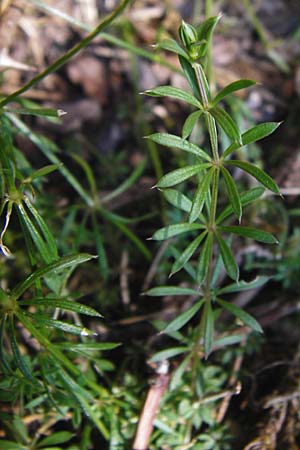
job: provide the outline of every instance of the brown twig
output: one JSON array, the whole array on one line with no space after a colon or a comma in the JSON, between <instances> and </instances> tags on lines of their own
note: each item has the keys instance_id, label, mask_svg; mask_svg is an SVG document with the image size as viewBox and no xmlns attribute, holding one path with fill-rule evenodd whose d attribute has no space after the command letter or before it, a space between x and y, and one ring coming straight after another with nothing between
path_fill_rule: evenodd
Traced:
<instances>
[{"instance_id":1,"label":"brown twig","mask_svg":"<svg viewBox=\"0 0 300 450\"><path fill-rule=\"evenodd\" d=\"M240 370L244 355L242 354L241 354L236 357L233 368L233 371L229 379L229 387L231 387L235 386L235 388L230 394L225 397L224 398L220 406L217 416L217 422L220 423L222 422L229 406L232 395L235 395L240 393L241 389L241 385L238 381L237 383L238 375L238 374Z\"/></svg>"},{"instance_id":2,"label":"brown twig","mask_svg":"<svg viewBox=\"0 0 300 450\"><path fill-rule=\"evenodd\" d=\"M153 428L153 424L157 413L159 408L159 404L162 397L168 385L170 376L165 373L157 373L156 377L148 392L146 400L139 421L135 438L133 446L133 450L147 450Z\"/></svg>"},{"instance_id":3,"label":"brown twig","mask_svg":"<svg viewBox=\"0 0 300 450\"><path fill-rule=\"evenodd\" d=\"M122 301L124 305L129 305L130 303L130 295L128 279L129 271L129 257L128 252L129 251L125 250L122 253L121 257L120 270L120 288Z\"/></svg>"}]
</instances>

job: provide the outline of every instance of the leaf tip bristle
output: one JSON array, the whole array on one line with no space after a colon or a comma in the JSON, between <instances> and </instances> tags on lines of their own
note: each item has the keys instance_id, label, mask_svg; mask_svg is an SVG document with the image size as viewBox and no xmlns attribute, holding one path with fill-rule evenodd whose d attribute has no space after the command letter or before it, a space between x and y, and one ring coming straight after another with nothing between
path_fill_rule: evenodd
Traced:
<instances>
[{"instance_id":1,"label":"leaf tip bristle","mask_svg":"<svg viewBox=\"0 0 300 450\"><path fill-rule=\"evenodd\" d=\"M57 114L59 118L67 114L67 112L62 109L58 109L57 112Z\"/></svg>"}]
</instances>

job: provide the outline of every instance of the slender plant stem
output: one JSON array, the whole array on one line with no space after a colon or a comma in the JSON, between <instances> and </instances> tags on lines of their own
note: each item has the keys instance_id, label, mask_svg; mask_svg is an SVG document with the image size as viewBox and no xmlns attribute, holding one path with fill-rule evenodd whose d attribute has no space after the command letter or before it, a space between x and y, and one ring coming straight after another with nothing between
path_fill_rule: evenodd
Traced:
<instances>
[{"instance_id":1,"label":"slender plant stem","mask_svg":"<svg viewBox=\"0 0 300 450\"><path fill-rule=\"evenodd\" d=\"M216 164L216 169L213 174L211 192L211 202L208 226L210 231L214 231L215 226L218 196L219 169L218 165L219 161L218 140L216 125L213 117L206 111L206 122L210 139L213 159ZM196 388L196 377L202 345L201 344L201 338L204 334L204 325L203 318L206 312L204 312L201 317L196 334L193 350L192 365L192 387L194 392ZM195 63L194 68L198 83L204 107L207 107L209 103L207 92L209 92L209 86L205 86L206 80L205 75L200 65ZM211 257L209 264L208 270L203 288L205 305L204 308L208 308L212 300L211 289L211 280L213 272L213 263ZM187 425L186 439L189 440L191 438L193 415Z\"/></svg>"},{"instance_id":2,"label":"slender plant stem","mask_svg":"<svg viewBox=\"0 0 300 450\"><path fill-rule=\"evenodd\" d=\"M194 63L193 66L197 80L199 88L203 106L206 109L209 105L208 97L207 92L207 88L206 84L205 75L201 66L199 63Z\"/></svg>"},{"instance_id":3,"label":"slender plant stem","mask_svg":"<svg viewBox=\"0 0 300 450\"><path fill-rule=\"evenodd\" d=\"M44 70L34 77L19 89L0 101L0 108L14 100L48 75L53 72L57 70L67 62L72 57L83 49L104 29L112 23L114 19L120 15L128 4L132 2L132 0L122 0L117 8L110 14L105 17L97 27L93 29L90 33L77 44L69 50L62 56Z\"/></svg>"}]
</instances>

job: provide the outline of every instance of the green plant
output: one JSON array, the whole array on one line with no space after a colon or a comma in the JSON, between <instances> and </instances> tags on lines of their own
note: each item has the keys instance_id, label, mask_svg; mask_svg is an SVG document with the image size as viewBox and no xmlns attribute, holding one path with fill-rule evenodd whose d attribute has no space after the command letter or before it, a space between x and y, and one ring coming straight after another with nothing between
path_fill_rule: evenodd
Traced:
<instances>
[{"instance_id":1,"label":"green plant","mask_svg":"<svg viewBox=\"0 0 300 450\"><path fill-rule=\"evenodd\" d=\"M103 245L97 221L100 214L133 240L148 257L147 249L126 225L129 221L105 209L98 201L95 180L89 166L78 156L76 160L83 170L88 181L90 192L86 190L71 172L59 161L57 146L47 138L33 132L18 115L42 116L46 119L58 120L63 112L52 109L39 107L19 97L31 87L64 64L75 54L84 48L125 9L130 0L125 0L77 45L15 92L0 100L0 186L2 229L0 236L0 246L2 254L1 267L2 274L0 292L0 400L9 405L8 412L0 412L0 418L6 433L6 439L1 441L1 448L30 449L50 447L69 441L74 435L68 431L58 432L45 438L44 434L67 419L71 420L74 428L81 426L82 438L78 444L82 449L91 446L91 423L105 439L109 438L112 415L118 402L107 388L97 382L100 373L104 385L105 373L113 368L113 364L103 358L103 351L116 348L118 344L86 340L98 334L86 326L84 316L100 318L101 314L93 308L78 301L80 297L78 292L74 293L69 282L74 278L77 266L95 258L87 253L73 253L55 234L50 223L48 207L57 208L57 198L52 204L43 188L43 180L55 171L59 170L84 201L92 222L92 234L96 242L93 253L98 253L103 279L107 274ZM26 135L52 163L36 170L17 146L16 139L18 133ZM131 186L144 169L143 161L126 181L103 199L103 204L114 198ZM35 426L27 429L21 420L25 415L36 411L40 412L39 429ZM90 424L85 420L85 416L90 418Z\"/></svg>"},{"instance_id":2,"label":"green plant","mask_svg":"<svg viewBox=\"0 0 300 450\"><path fill-rule=\"evenodd\" d=\"M215 323L223 310L231 313L238 321L255 332L262 332L262 328L255 318L223 297L231 293L251 289L262 285L267 282L267 277L261 277L249 282L239 280L239 268L232 249L234 236L256 240L262 243L274 244L279 241L269 232L242 223L243 210L260 197L267 188L276 194L280 194L278 187L271 177L257 166L246 161L232 158L241 148L266 137L275 131L279 123L261 123L241 133L235 121L222 105L227 96L239 90L253 86L256 82L246 79L241 79L230 84L215 95L212 94L209 82L205 74L205 61L213 31L221 16L208 18L197 28L183 22L179 30L181 45L174 40L168 39L159 43L157 47L177 54L184 73L192 92L171 86L162 86L146 91L145 94L152 97L168 97L185 102L196 109L187 117L184 123L181 136L164 133L154 133L147 138L163 146L184 151L190 158L186 165L168 173L159 180L155 187L162 191L164 197L173 207L182 212L182 219L180 223L173 223L157 230L152 236L153 240L161 241L172 238L173 243L183 235L191 235L188 245L180 252L174 248L175 260L171 269L170 277L183 269L189 274L195 287L167 286L154 287L144 294L152 296L190 296L193 302L191 306L168 324L160 327L160 331L179 341L180 345L162 351L154 355L152 361L159 361L180 355L184 358L173 376L179 384L187 368L191 374L190 384L196 397L201 397L203 393L199 386L203 371L202 354L207 358L214 348L218 347L218 339L215 339ZM189 139L200 119L208 132L211 152L201 148ZM241 193L231 173L237 169L241 170L257 180L261 186L254 187ZM191 442L194 428L198 428L195 412L186 426L184 439L185 443ZM218 285L218 278L222 265L233 282L223 285ZM218 136L221 129L230 141L230 145L221 153ZM229 203L225 206L219 207L219 195L224 186ZM193 326L192 339L186 339L180 331L186 325ZM223 345L236 343L236 336L229 334ZM201 435L198 446L192 448L218 448L200 444ZM198 259L196 264L190 260L198 252ZM180 185L183 189L174 189L175 185ZM192 198L185 194L192 191Z\"/></svg>"}]
</instances>

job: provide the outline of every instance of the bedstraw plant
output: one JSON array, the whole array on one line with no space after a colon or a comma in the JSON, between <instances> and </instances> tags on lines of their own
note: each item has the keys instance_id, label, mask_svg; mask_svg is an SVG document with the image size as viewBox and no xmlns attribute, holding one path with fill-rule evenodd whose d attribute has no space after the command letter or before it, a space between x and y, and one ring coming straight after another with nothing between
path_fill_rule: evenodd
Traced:
<instances>
[{"instance_id":1,"label":"bedstraw plant","mask_svg":"<svg viewBox=\"0 0 300 450\"><path fill-rule=\"evenodd\" d=\"M232 247L234 236L253 239L262 243L273 244L277 243L276 237L266 231L242 223L243 211L247 206L262 196L266 188L280 195L278 187L271 177L257 166L237 157L241 148L266 137L275 131L279 123L262 123L242 132L226 109L226 97L239 90L249 88L255 84L253 80L243 79L233 82L214 95L206 75L206 58L213 32L221 16L208 18L198 28L183 22L179 29L180 44L171 38L160 42L157 47L177 54L184 74L192 92L171 86L161 86L148 90L144 93L153 97L168 97L182 101L193 107L194 111L189 114L184 123L181 136L165 133L154 133L147 138L156 143L173 149L177 149L189 154L189 159L186 165L166 174L157 182L156 186L171 205L181 211L183 219L180 223L173 223L156 230L151 239L158 241L172 239L172 246L183 233L190 236L190 241L184 250L176 256L172 266L170 276L183 269L188 273L196 287L194 289L173 285L155 287L145 293L150 296L190 296L195 302L160 331L180 341L180 346L164 350L156 354L152 359L156 361L180 355L185 357L175 372L170 387L177 385L187 368L192 375L192 384L200 397L199 380L203 371L201 355L208 357L212 350L218 346L238 342L234 336L227 336L226 341L214 340L216 320L224 309L232 314L238 321L256 332L262 332L262 328L255 318L239 307L224 298L228 294L253 288L262 285L267 281L267 277L259 277L249 282L240 280L239 269ZM209 135L210 150L203 149L190 140L191 135L199 120ZM259 185L241 193L232 173L239 169L257 180ZM187 324L197 324L192 333L192 342L178 332ZM222 264L231 282L225 285L218 286L218 277ZM221 131L226 134L230 144L222 152L219 135ZM224 195L220 206L221 186L226 186L226 195L229 203L224 206ZM186 184L187 180L194 181L194 189L190 189L191 184ZM189 261L197 254L197 263Z\"/></svg>"}]
</instances>

